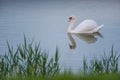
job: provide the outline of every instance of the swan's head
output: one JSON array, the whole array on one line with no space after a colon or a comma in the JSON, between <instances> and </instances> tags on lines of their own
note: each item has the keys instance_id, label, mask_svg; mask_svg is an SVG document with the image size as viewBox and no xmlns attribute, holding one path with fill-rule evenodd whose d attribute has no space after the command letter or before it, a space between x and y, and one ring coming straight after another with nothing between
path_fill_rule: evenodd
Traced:
<instances>
[{"instance_id":1,"label":"swan's head","mask_svg":"<svg viewBox=\"0 0 120 80\"><path fill-rule=\"evenodd\" d=\"M70 16L68 20L68 22L72 22L76 20L76 17L74 16Z\"/></svg>"}]
</instances>

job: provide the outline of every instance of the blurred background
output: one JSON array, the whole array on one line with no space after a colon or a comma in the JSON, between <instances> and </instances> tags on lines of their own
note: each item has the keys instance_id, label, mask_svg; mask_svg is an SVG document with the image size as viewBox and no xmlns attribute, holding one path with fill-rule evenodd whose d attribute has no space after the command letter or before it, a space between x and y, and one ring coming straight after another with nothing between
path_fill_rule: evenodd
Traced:
<instances>
[{"instance_id":1,"label":"blurred background","mask_svg":"<svg viewBox=\"0 0 120 80\"><path fill-rule=\"evenodd\" d=\"M120 51L120 36L119 38L120 32L120 0L0 0L0 54L4 54L7 53L7 45L6 43L7 41L16 48L16 45L23 42L24 36L25 34L28 41L32 41L33 37L36 43L40 43L41 49L45 49L49 52L49 56L53 56L55 52L56 46L59 48L60 63L63 69L66 68L70 68L74 71L78 71L82 66L82 62L84 57L86 57L88 61L89 60L95 57L99 57L104 54L104 50L107 53L105 54L109 53L110 50L112 46L112 44L119 55ZM69 17L69 16L74 15L77 17L77 21L76 26L82 21L86 19L91 19L95 20L98 24L99 25L104 24L104 26L100 31L100 32L103 37L95 36L96 40L96 42L91 44L86 43L86 42L75 35L72 35L76 43L76 48L74 49L70 49L69 46L71 42L68 37L67 32L67 31L69 24L67 21Z\"/></svg>"}]
</instances>

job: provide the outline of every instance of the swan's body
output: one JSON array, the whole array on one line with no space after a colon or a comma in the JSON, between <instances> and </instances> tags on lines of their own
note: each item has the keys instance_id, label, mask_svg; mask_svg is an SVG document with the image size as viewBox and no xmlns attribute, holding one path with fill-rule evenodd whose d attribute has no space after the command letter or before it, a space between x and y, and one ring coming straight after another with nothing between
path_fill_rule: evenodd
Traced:
<instances>
[{"instance_id":1,"label":"swan's body","mask_svg":"<svg viewBox=\"0 0 120 80\"><path fill-rule=\"evenodd\" d=\"M69 22L71 22L68 29L68 33L82 33L80 34L89 33L94 33L99 31L103 26L104 25L98 26L97 23L93 20L89 20L89 19L82 21L74 30L73 28L75 24L76 20L76 18L77 17L73 16L69 18Z\"/></svg>"}]
</instances>

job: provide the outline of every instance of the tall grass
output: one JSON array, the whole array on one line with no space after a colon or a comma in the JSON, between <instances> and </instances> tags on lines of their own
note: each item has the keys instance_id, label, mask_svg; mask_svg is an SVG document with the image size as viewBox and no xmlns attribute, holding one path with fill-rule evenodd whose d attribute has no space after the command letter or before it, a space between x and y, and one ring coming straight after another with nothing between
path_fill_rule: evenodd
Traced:
<instances>
[{"instance_id":1,"label":"tall grass","mask_svg":"<svg viewBox=\"0 0 120 80\"><path fill-rule=\"evenodd\" d=\"M1 76L0 78L3 79L7 78L7 77L11 76L15 77L16 76L36 76L34 75L38 76L47 77L52 77L57 74L60 70L59 63L58 64L59 59L58 54L58 48L56 48L55 56L51 58L48 61L48 53L46 51L42 51L40 47L40 44L37 45L32 42L34 41L32 41L29 43L28 44L25 36L24 38L24 43L18 45L16 50L13 50L13 47L9 45L8 41L7 43L8 49L8 53L4 55L0 55L0 76Z\"/></svg>"},{"instance_id":2,"label":"tall grass","mask_svg":"<svg viewBox=\"0 0 120 80\"><path fill-rule=\"evenodd\" d=\"M31 42L27 42L26 37L24 37L24 41L23 44L20 44L16 46L18 47L14 50L13 46L9 46L11 45L7 42L8 49L8 53L7 53L4 55L0 55L0 80L21 80L58 80L118 80L120 77L120 75L118 67L118 62L120 55L116 55L118 54L114 51L113 45L110 51L109 55L106 55L105 51L104 54L101 58L95 58L93 59L88 63L86 58L83 59L83 66L84 76L83 73L74 74L71 69L67 69L62 72L64 73L60 72L59 58L58 52L58 48L56 48L55 54L53 57L49 58L49 56L46 50L42 51L40 47L40 44L35 44L32 40Z\"/></svg>"},{"instance_id":3,"label":"tall grass","mask_svg":"<svg viewBox=\"0 0 120 80\"><path fill-rule=\"evenodd\" d=\"M114 51L113 45L111 49L111 50L109 54L110 55L106 55L105 51L104 54L101 59L93 58L95 59L90 60L90 64L89 65L87 61L84 57L83 64L83 66L84 74L89 73L98 73L96 74L101 73L108 73L106 74L113 73L118 73L119 72L118 67L118 63L120 55L116 55L118 54Z\"/></svg>"}]
</instances>

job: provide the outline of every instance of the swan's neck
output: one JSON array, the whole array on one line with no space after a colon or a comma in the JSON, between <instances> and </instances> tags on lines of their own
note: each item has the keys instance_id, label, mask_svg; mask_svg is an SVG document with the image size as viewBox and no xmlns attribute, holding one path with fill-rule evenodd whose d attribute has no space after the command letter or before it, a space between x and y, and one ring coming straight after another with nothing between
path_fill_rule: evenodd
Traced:
<instances>
[{"instance_id":1,"label":"swan's neck","mask_svg":"<svg viewBox=\"0 0 120 80\"><path fill-rule=\"evenodd\" d=\"M71 22L68 28L68 32L71 33L72 32L76 22L75 20Z\"/></svg>"}]
</instances>

